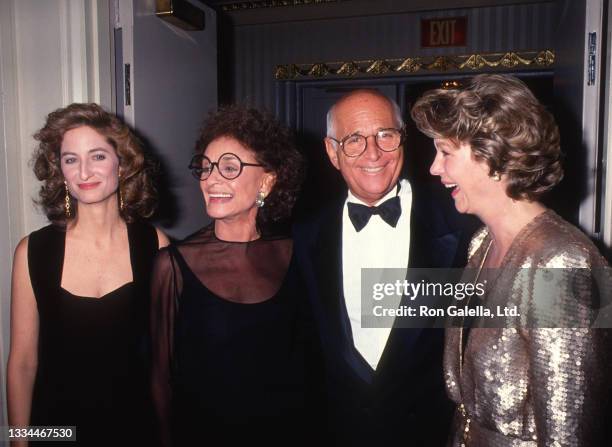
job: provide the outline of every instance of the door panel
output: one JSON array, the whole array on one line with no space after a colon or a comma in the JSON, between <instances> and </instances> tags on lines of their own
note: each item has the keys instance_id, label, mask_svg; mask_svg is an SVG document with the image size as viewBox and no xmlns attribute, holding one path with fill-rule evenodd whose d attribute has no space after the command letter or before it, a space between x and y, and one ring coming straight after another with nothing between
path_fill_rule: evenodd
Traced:
<instances>
[{"instance_id":1,"label":"door panel","mask_svg":"<svg viewBox=\"0 0 612 447\"><path fill-rule=\"evenodd\" d=\"M603 208L602 181L602 140L600 134L603 123L603 110L600 90L602 71L602 30L603 0L561 0L558 5L559 19L556 45L555 74L554 80L555 110L561 133L561 144L566 156L565 163L566 175L556 194L565 197L566 206L560 210L562 215L578 225L586 232L594 237L601 237L601 213ZM589 72L594 78L589 79Z\"/></svg>"},{"instance_id":2,"label":"door panel","mask_svg":"<svg viewBox=\"0 0 612 447\"><path fill-rule=\"evenodd\" d=\"M185 31L156 17L154 9L155 2L144 0L130 0L133 15L121 18L123 55L114 59L123 61L123 67L116 71L123 76L119 78L117 98L123 102L123 110L127 121L132 123L145 144L160 161L162 174L159 182L160 200L159 223L171 236L179 238L188 235L208 222L198 182L192 177L187 169L202 120L209 111L217 108L217 73L216 16L214 11L198 2L191 3L205 11L206 17L205 29L201 31Z\"/></svg>"}]
</instances>

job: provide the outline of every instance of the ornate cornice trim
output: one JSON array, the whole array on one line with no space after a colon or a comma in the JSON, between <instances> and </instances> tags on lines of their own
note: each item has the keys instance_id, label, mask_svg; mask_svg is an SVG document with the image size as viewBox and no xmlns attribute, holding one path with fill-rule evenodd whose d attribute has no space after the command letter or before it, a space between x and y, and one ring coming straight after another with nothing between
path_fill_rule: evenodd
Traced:
<instances>
[{"instance_id":1,"label":"ornate cornice trim","mask_svg":"<svg viewBox=\"0 0 612 447\"><path fill-rule=\"evenodd\" d=\"M260 0L258 1L246 1L223 5L221 7L222 12L233 12L247 10L266 8L312 5L314 5L343 2L348 0Z\"/></svg>"},{"instance_id":2,"label":"ornate cornice trim","mask_svg":"<svg viewBox=\"0 0 612 447\"><path fill-rule=\"evenodd\" d=\"M505 68L509 69L522 68L538 68L551 67L555 60L555 54L553 50L498 53L489 53L454 56L444 56L410 57L402 59L367 60L339 62L331 62L308 64L289 64L276 66L274 76L276 80L293 80L301 78L356 77L365 77L373 75L413 74L424 71L440 72L453 71L472 71L487 68Z\"/></svg>"}]
</instances>

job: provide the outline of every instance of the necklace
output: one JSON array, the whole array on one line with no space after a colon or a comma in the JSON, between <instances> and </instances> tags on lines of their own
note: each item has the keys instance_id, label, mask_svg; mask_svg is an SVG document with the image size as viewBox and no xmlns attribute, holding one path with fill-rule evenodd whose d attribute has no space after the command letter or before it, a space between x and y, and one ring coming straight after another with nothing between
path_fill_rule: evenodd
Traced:
<instances>
[{"instance_id":1,"label":"necklace","mask_svg":"<svg viewBox=\"0 0 612 447\"><path fill-rule=\"evenodd\" d=\"M463 353L463 345L462 341L463 335L463 324L466 317L462 317L461 323L462 323L459 329L460 330L459 345L459 372L460 378L462 375ZM493 240L492 238L486 249L483 257L479 265L476 275L474 279L473 284L477 283L487 258L490 250L493 244ZM471 297L469 295L465 306L469 305Z\"/></svg>"},{"instance_id":2,"label":"necklace","mask_svg":"<svg viewBox=\"0 0 612 447\"><path fill-rule=\"evenodd\" d=\"M462 316L458 339L459 343L459 379L458 384L461 396L464 397L461 388L463 357L463 333L465 317ZM463 403L460 403L459 410L465 422L465 424L462 435L462 447L465 447L468 439L468 435L470 428L471 419L469 417ZM480 263L475 277L473 283L473 284L477 283L493 243L493 238L491 238ZM465 306L468 307L471 296L469 296Z\"/></svg>"}]
</instances>

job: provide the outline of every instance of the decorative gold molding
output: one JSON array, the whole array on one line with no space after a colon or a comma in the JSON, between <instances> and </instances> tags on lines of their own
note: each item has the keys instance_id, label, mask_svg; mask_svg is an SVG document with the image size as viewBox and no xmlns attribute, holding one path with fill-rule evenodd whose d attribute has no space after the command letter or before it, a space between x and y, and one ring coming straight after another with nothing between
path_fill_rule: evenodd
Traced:
<instances>
[{"instance_id":1,"label":"decorative gold molding","mask_svg":"<svg viewBox=\"0 0 612 447\"><path fill-rule=\"evenodd\" d=\"M295 6L314 5L343 2L348 0L261 0L257 1L246 1L223 5L221 7L222 12L232 12L256 9L267 8L284 7Z\"/></svg>"},{"instance_id":2,"label":"decorative gold molding","mask_svg":"<svg viewBox=\"0 0 612 447\"><path fill-rule=\"evenodd\" d=\"M439 56L419 57L400 59L367 60L340 62L331 62L308 64L289 64L276 66L274 76L276 80L291 80L301 78L354 77L360 76L414 73L422 71L472 71L487 68L506 68L513 69L519 67L540 68L553 66L555 59L555 54L553 50L478 54L454 56Z\"/></svg>"}]
</instances>

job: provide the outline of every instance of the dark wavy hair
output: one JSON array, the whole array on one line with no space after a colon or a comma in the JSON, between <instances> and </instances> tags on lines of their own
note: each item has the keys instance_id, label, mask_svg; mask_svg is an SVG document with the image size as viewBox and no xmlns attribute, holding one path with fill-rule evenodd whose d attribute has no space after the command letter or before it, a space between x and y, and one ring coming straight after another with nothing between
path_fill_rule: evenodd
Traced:
<instances>
[{"instance_id":1,"label":"dark wavy hair","mask_svg":"<svg viewBox=\"0 0 612 447\"><path fill-rule=\"evenodd\" d=\"M71 196L71 218L65 216L65 194L64 179L60 164L60 149L65 132L83 126L88 126L103 136L116 151L121 171L119 185L124 205L120 212L125 222L132 222L137 219L150 217L154 212L157 201L157 195L151 178L153 169L151 161L146 159L140 143L127 125L114 115L105 111L102 107L94 103L73 103L66 107L58 109L48 115L44 127L33 136L39 143L32 160L35 174L42 183L37 202L51 222L63 226L78 213L78 202Z\"/></svg>"},{"instance_id":2,"label":"dark wavy hair","mask_svg":"<svg viewBox=\"0 0 612 447\"><path fill-rule=\"evenodd\" d=\"M221 137L229 137L233 138L252 151L258 163L263 165L265 171L275 173L276 179L273 188L267 197L264 206L257 212L257 224L260 228L270 223L288 218L295 203L304 177L304 169L303 158L296 148L293 136L287 127L278 122L272 115L255 109L239 105L229 105L222 107L217 111L210 114L205 121L195 146L195 154L203 154L209 144L214 140Z\"/></svg>"},{"instance_id":3,"label":"dark wavy hair","mask_svg":"<svg viewBox=\"0 0 612 447\"><path fill-rule=\"evenodd\" d=\"M507 177L507 195L514 199L538 200L563 179L559 131L553 117L537 99L522 81L511 75L483 74L474 77L464 89L440 89L426 92L415 104L410 113L420 131L432 138L450 139L457 143L466 143L470 145L474 159L486 161L491 175L497 172Z\"/></svg>"}]
</instances>

